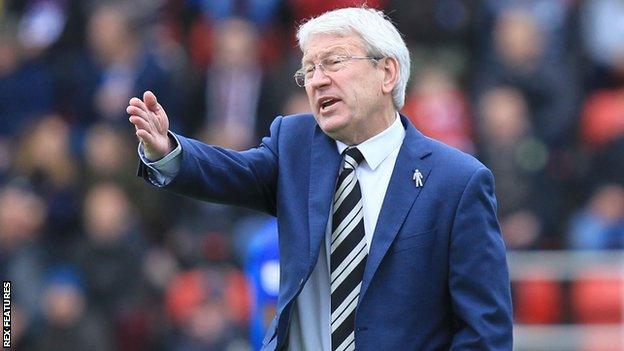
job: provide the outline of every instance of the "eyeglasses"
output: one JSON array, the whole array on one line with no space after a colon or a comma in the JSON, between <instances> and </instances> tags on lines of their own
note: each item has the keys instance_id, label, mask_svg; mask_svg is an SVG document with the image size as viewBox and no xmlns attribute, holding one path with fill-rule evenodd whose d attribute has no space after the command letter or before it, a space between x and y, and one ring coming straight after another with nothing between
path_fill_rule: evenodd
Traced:
<instances>
[{"instance_id":1,"label":"eyeglasses","mask_svg":"<svg viewBox=\"0 0 624 351\"><path fill-rule=\"evenodd\" d=\"M293 77L296 83L300 87L305 87L313 76L317 68L320 68L323 73L334 72L340 70L346 66L346 61L353 60L363 60L361 59L371 60L376 62L383 58L379 57L361 56L336 55L332 55L320 60L318 64L309 64L296 71Z\"/></svg>"}]
</instances>

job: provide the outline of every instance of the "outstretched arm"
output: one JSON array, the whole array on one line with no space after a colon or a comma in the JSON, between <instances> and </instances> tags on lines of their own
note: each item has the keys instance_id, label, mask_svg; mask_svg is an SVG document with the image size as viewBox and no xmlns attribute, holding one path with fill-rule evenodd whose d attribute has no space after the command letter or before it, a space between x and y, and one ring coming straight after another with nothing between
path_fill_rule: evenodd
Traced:
<instances>
[{"instance_id":1,"label":"outstretched arm","mask_svg":"<svg viewBox=\"0 0 624 351\"><path fill-rule=\"evenodd\" d=\"M277 118L271 126L271 137L264 138L261 146L242 152L225 149L181 136L175 135L168 131L169 123L167 115L162 106L158 103L154 94L148 91L143 94L143 99L131 98L127 111L130 115L130 121L135 127L137 136L141 143L143 151L142 161L139 166L138 175L159 187L165 187L174 192L201 200L241 206L272 214L276 212L275 200L277 175L277 137L282 118Z\"/></svg>"}]
</instances>

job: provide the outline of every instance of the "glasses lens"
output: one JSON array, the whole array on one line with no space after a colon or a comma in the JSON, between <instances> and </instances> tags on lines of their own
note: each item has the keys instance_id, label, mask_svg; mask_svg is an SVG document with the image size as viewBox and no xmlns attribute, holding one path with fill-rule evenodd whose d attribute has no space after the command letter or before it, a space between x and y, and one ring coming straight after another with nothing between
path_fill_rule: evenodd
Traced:
<instances>
[{"instance_id":1,"label":"glasses lens","mask_svg":"<svg viewBox=\"0 0 624 351\"><path fill-rule=\"evenodd\" d=\"M325 71L334 72L342 68L343 68L343 63L345 60L345 58L341 56L335 55L322 59L321 64Z\"/></svg>"},{"instance_id":2,"label":"glasses lens","mask_svg":"<svg viewBox=\"0 0 624 351\"><path fill-rule=\"evenodd\" d=\"M298 72L294 75L294 79L296 83L299 87L304 87L305 85L305 77L302 73Z\"/></svg>"}]
</instances>

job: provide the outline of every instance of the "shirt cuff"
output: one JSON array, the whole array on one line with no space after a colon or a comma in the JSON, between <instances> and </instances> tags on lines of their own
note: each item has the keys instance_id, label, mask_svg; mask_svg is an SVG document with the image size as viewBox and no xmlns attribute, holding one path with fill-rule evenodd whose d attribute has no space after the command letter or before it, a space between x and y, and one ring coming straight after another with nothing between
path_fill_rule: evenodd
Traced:
<instances>
[{"instance_id":1,"label":"shirt cuff","mask_svg":"<svg viewBox=\"0 0 624 351\"><path fill-rule=\"evenodd\" d=\"M139 143L138 148L138 155L141 160L148 168L148 177L151 183L159 187L163 187L169 184L174 179L178 172L180 167L182 149L176 135L170 132L168 132L169 137L173 139L176 145L175 149L161 159L153 162L147 159L145 156L142 142Z\"/></svg>"}]
</instances>

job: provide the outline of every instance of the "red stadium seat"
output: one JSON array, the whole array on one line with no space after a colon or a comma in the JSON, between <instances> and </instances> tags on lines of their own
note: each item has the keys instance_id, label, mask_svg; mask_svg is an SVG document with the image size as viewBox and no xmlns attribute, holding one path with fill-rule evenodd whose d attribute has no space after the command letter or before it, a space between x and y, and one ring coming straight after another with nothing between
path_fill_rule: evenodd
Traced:
<instances>
[{"instance_id":1,"label":"red stadium seat","mask_svg":"<svg viewBox=\"0 0 624 351\"><path fill-rule=\"evenodd\" d=\"M585 270L577 280L571 285L571 302L575 318L578 323L623 323L622 314L624 295L624 281L621 275L622 271L609 267L600 268L594 267L591 269Z\"/></svg>"},{"instance_id":2,"label":"red stadium seat","mask_svg":"<svg viewBox=\"0 0 624 351\"><path fill-rule=\"evenodd\" d=\"M529 273L529 278L521 280L517 280L514 285L514 313L516 321L520 323L531 324L550 324L560 322L561 316L561 303L563 299L563 295L561 286L559 282L552 278L552 275L545 268Z\"/></svg>"}]
</instances>

